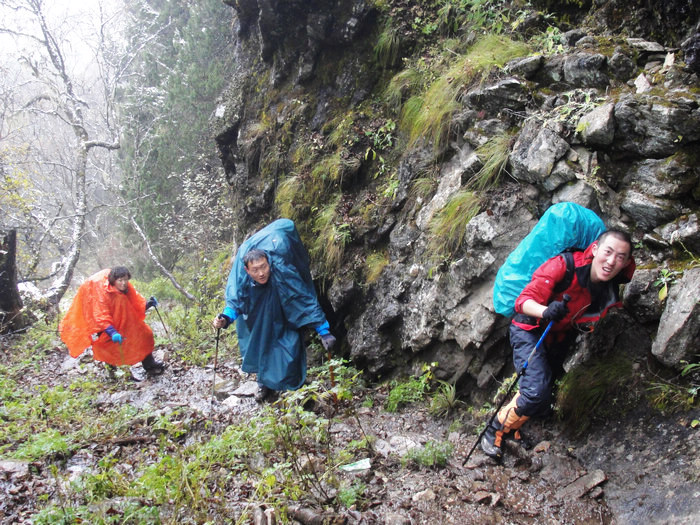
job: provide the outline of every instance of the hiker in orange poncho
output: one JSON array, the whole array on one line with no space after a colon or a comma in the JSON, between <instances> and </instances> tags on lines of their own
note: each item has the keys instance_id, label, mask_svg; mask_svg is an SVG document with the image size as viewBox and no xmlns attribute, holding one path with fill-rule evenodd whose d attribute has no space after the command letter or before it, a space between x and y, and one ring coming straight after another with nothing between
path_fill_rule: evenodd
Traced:
<instances>
[{"instance_id":1,"label":"hiker in orange poncho","mask_svg":"<svg viewBox=\"0 0 700 525\"><path fill-rule=\"evenodd\" d=\"M161 374L165 366L153 357L154 339L152 330L145 322L145 313L149 308L158 304L154 296L147 300L138 293L129 281L131 274L126 267L116 267L98 272L81 285L68 311L59 326L62 340L67 346L72 357L78 357L87 347L92 346L94 359L113 366L134 365L140 361L148 374Z\"/></svg>"}]
</instances>

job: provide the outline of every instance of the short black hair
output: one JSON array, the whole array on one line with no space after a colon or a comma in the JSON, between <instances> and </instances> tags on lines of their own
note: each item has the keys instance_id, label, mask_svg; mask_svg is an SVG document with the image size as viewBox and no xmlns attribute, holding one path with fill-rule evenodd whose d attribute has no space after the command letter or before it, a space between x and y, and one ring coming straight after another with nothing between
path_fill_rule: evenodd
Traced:
<instances>
[{"instance_id":1,"label":"short black hair","mask_svg":"<svg viewBox=\"0 0 700 525\"><path fill-rule=\"evenodd\" d=\"M262 259L268 260L267 255L262 249L253 248L246 253L243 257L243 261L246 268L248 268L248 263L256 261Z\"/></svg>"},{"instance_id":2,"label":"short black hair","mask_svg":"<svg viewBox=\"0 0 700 525\"><path fill-rule=\"evenodd\" d=\"M634 247L632 241L631 236L626 232L620 230L616 230L607 230L601 234L599 236L596 241L599 245L609 236L614 237L629 244L630 248L630 252L629 255L631 256Z\"/></svg>"},{"instance_id":3,"label":"short black hair","mask_svg":"<svg viewBox=\"0 0 700 525\"><path fill-rule=\"evenodd\" d=\"M110 285L114 285L117 280L124 277L131 279L131 275L129 271L126 267L122 266L116 266L110 270L108 277L108 282L109 280Z\"/></svg>"}]
</instances>

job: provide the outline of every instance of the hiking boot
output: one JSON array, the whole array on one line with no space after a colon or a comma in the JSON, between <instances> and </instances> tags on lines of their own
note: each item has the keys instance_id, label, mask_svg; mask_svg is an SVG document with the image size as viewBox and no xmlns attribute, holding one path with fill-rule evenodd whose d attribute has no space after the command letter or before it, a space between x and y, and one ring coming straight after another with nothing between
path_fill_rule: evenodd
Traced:
<instances>
[{"instance_id":1,"label":"hiking boot","mask_svg":"<svg viewBox=\"0 0 700 525\"><path fill-rule=\"evenodd\" d=\"M107 372L108 378L111 381L116 381L117 379L116 375L117 367L113 365L106 363L105 364L105 368Z\"/></svg>"},{"instance_id":2,"label":"hiking boot","mask_svg":"<svg viewBox=\"0 0 700 525\"><path fill-rule=\"evenodd\" d=\"M165 368L164 363L156 360L151 353L142 360L142 365L144 369L148 375L159 375L163 373Z\"/></svg>"},{"instance_id":3,"label":"hiking boot","mask_svg":"<svg viewBox=\"0 0 700 525\"><path fill-rule=\"evenodd\" d=\"M498 461L500 461L502 457L502 450L500 444L496 446L496 435L503 427L496 417L493 422L488 426L481 439L480 444L482 451L488 456Z\"/></svg>"},{"instance_id":4,"label":"hiking boot","mask_svg":"<svg viewBox=\"0 0 700 525\"><path fill-rule=\"evenodd\" d=\"M259 403L261 403L269 396L272 391L271 389L263 385L260 385L258 390L254 396L255 401Z\"/></svg>"}]
</instances>

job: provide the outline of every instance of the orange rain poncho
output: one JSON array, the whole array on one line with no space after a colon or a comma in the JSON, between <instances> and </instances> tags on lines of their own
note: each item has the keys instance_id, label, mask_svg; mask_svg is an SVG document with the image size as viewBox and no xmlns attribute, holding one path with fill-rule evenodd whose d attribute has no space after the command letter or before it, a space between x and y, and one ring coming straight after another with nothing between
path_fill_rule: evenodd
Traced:
<instances>
[{"instance_id":1,"label":"orange rain poncho","mask_svg":"<svg viewBox=\"0 0 700 525\"><path fill-rule=\"evenodd\" d=\"M127 292L123 293L108 283L109 268L95 274L82 284L68 311L59 326L62 340L67 346L72 357L78 357L88 347L92 345L94 359L116 366L137 364L154 351L154 338L152 330L145 322L145 309L146 301L129 282ZM104 330L111 325L123 336L122 345L114 343ZM99 334L98 338L93 341L93 334Z\"/></svg>"}]
</instances>

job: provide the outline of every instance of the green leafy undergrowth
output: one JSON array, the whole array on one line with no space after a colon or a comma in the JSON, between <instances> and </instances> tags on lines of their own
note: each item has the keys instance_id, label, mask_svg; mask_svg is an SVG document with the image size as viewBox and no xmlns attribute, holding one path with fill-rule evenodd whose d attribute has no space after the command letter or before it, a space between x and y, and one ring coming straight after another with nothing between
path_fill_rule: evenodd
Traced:
<instances>
[{"instance_id":1,"label":"green leafy undergrowth","mask_svg":"<svg viewBox=\"0 0 700 525\"><path fill-rule=\"evenodd\" d=\"M423 364L421 376L415 377L410 377L400 380L396 379L391 381L390 388L385 407L388 412L396 412L403 406L420 401L424 398L425 394L430 390L432 380L434 379L433 368L438 364L432 363L431 365Z\"/></svg>"},{"instance_id":2,"label":"green leafy undergrowth","mask_svg":"<svg viewBox=\"0 0 700 525\"><path fill-rule=\"evenodd\" d=\"M452 444L448 442L442 442L428 441L421 447L416 447L411 449L402 457L401 462L403 466L413 466L433 468L436 467L444 467L452 454L454 448Z\"/></svg>"},{"instance_id":3,"label":"green leafy undergrowth","mask_svg":"<svg viewBox=\"0 0 700 525\"><path fill-rule=\"evenodd\" d=\"M663 413L675 413L690 410L698 406L700 399L700 363L696 362L691 363L686 361L681 361L684 366L679 376L668 379L658 379L650 382L646 392L647 398L653 407ZM700 422L694 421L694 426L700 426Z\"/></svg>"},{"instance_id":4,"label":"green leafy undergrowth","mask_svg":"<svg viewBox=\"0 0 700 525\"><path fill-rule=\"evenodd\" d=\"M372 449L373 437L364 433L358 418L348 414L352 412L349 402L363 390L359 372L337 358L309 370L309 382L297 391L283 393L275 403L264 405L249 417L220 428L183 423L187 418L187 410L177 410L154 417L131 408L128 414L109 416L109 408L101 416L90 412L75 417L91 416L90 425L109 427L110 435L124 435L140 421L148 421L148 426L139 430L159 437L151 446L132 449L106 448L96 465L68 482L69 473L56 468L54 474L62 489L46 499L45 506L36 517L35 523L162 523L214 523L218 522L249 523L252 513L245 503L247 499L276 508L281 522L287 522L286 507L294 502L310 500L316 504L361 507L366 504L363 498L365 486L340 477L338 467L367 456ZM361 438L342 443L332 429L341 418L355 417ZM85 437L81 442L69 442L68 447L84 447L91 441ZM42 434L42 439L57 441L58 431ZM230 505L232 498L239 502L234 513Z\"/></svg>"}]
</instances>

